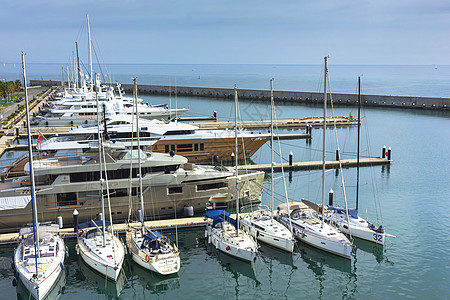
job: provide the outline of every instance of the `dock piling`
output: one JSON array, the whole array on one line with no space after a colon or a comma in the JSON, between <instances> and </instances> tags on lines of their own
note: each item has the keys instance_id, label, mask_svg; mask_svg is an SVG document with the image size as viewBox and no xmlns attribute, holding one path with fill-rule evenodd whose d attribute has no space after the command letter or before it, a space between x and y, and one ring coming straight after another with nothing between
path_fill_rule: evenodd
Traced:
<instances>
[{"instance_id":1,"label":"dock piling","mask_svg":"<svg viewBox=\"0 0 450 300\"><path fill-rule=\"evenodd\" d=\"M382 158L386 158L386 146L384 145L382 149Z\"/></svg>"},{"instance_id":2,"label":"dock piling","mask_svg":"<svg viewBox=\"0 0 450 300\"><path fill-rule=\"evenodd\" d=\"M78 227L78 220L79 214L77 210L75 209L74 208L73 215L74 231L76 234Z\"/></svg>"}]
</instances>

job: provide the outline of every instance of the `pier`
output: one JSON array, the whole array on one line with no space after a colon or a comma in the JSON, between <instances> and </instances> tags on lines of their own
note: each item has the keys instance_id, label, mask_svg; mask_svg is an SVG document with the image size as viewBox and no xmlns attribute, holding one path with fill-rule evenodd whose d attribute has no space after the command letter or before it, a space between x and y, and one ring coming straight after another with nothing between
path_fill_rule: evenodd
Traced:
<instances>
[{"instance_id":1,"label":"pier","mask_svg":"<svg viewBox=\"0 0 450 300\"><path fill-rule=\"evenodd\" d=\"M362 103L366 106L394 108L402 108L428 110L450 111L450 98L428 97L397 96L393 95L372 95L362 94ZM274 90L274 101L279 102L295 104L318 104L323 103L323 92L289 91L280 91ZM234 96L234 89L230 88L196 87L189 87L177 86L177 96L184 96L205 97L214 98L220 98L232 100ZM238 89L238 98L243 99L270 102L270 90L242 89ZM173 87L160 85L139 85L138 90L140 94L169 95L169 90L174 96L175 94ZM333 104L339 105L354 106L357 102L357 94L332 93ZM43 80L30 80L30 86L62 86L61 81ZM132 91L132 84L121 84L127 93Z\"/></svg>"},{"instance_id":2,"label":"pier","mask_svg":"<svg viewBox=\"0 0 450 300\"><path fill-rule=\"evenodd\" d=\"M307 161L305 162L293 162L292 164L286 163L280 164L273 165L274 171L280 172L282 167L285 171L298 170L302 170L321 169L323 165L323 161ZM387 158L364 158L359 160L360 166L371 166L389 164L391 163L391 160ZM256 165L242 165L238 166L239 169L256 170L271 171L271 164L258 164ZM343 168L357 167L357 159L342 159L341 164ZM339 160L334 160L332 161L326 161L325 165L327 169L339 168Z\"/></svg>"},{"instance_id":3,"label":"pier","mask_svg":"<svg viewBox=\"0 0 450 300\"><path fill-rule=\"evenodd\" d=\"M201 217L194 217L173 219L159 220L149 221L145 222L145 226L149 228L154 230L169 229L179 229L197 227L205 226L206 222L203 216ZM0 244L12 244L17 242L19 237L18 233L17 232L13 233L6 233L0 234ZM67 228L60 229L60 233L63 238L75 238L76 234L73 227L69 227ZM114 231L120 233L126 233L129 224L121 223L123 224L114 224ZM140 223L131 223L130 226L140 226ZM235 214L231 216L235 219Z\"/></svg>"}]
</instances>

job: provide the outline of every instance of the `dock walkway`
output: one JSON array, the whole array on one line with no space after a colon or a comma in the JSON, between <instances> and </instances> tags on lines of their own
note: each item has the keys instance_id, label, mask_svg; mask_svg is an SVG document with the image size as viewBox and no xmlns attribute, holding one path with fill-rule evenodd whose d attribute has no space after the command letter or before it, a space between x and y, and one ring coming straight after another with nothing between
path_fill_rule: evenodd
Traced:
<instances>
[{"instance_id":1,"label":"dock walkway","mask_svg":"<svg viewBox=\"0 0 450 300\"><path fill-rule=\"evenodd\" d=\"M323 161L308 161L304 162L293 162L291 166L289 163L283 163L283 167L285 171L294 170L300 170L321 169L323 165ZM391 160L384 158L365 158L360 160L360 166L370 166L386 164L390 164ZM249 165L245 166L241 165L237 167L240 169L255 170L271 171L271 164L258 164L256 165ZM357 163L357 159L344 159L340 161L344 168L356 167ZM338 168L339 166L339 161L335 160L333 161L326 161L325 165L327 169ZM281 164L275 164L274 167L274 171L281 171Z\"/></svg>"}]
</instances>

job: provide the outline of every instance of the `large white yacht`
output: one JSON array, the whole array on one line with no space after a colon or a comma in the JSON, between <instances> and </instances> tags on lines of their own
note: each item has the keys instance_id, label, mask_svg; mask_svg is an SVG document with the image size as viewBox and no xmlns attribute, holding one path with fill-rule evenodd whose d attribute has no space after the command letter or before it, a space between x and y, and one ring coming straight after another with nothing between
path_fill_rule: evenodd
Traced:
<instances>
[{"instance_id":1,"label":"large white yacht","mask_svg":"<svg viewBox=\"0 0 450 300\"><path fill-rule=\"evenodd\" d=\"M214 130L200 129L196 126L184 123L176 122L171 122L167 123L156 120L152 120L140 119L139 128L140 142L142 150L150 150L154 152L167 153L173 152L186 157L190 163L211 162L215 160L223 161L227 161L231 159L231 154L235 152L234 145L234 130ZM71 128L69 136L53 137L39 144L38 149L46 152L64 149L74 146L74 141L85 141L82 143L87 144L89 140L96 140L98 129L97 123L90 123ZM122 143L126 148L130 149L132 138L137 136L136 124L132 120L132 115L114 115L106 118L101 126L101 132L103 132L106 125L107 135L112 142L118 141ZM238 130L238 159L249 158L271 137L267 134L252 133L245 130Z\"/></svg>"},{"instance_id":2,"label":"large white yacht","mask_svg":"<svg viewBox=\"0 0 450 300\"><path fill-rule=\"evenodd\" d=\"M146 209L145 214L149 219L156 218L172 217L176 214L183 215L184 206L193 206L195 211L204 211L205 204L211 196L221 193L233 195L235 178L233 170L225 167L200 166L187 163L187 159L182 156L157 153L149 153L135 151L135 156L131 155L132 150L118 150L107 153L105 162L110 190L112 215L115 221L126 219L129 206L129 194L136 198L138 193L137 165L137 152L141 156L142 166L143 195ZM62 216L65 224L71 224L73 219L72 214L75 208L79 211L80 222L89 221L100 212L99 193L100 187L99 178L98 155L78 155L74 156L54 157L45 158L34 161L37 201L41 221L54 221L58 216ZM31 220L31 208L29 179L28 175L4 179L0 184L0 231L6 232L20 227ZM251 203L257 203L264 177L264 172L239 171L240 196L244 205ZM29 171L29 162L25 166L25 172ZM130 166L131 162L133 170L130 180Z\"/></svg>"}]
</instances>

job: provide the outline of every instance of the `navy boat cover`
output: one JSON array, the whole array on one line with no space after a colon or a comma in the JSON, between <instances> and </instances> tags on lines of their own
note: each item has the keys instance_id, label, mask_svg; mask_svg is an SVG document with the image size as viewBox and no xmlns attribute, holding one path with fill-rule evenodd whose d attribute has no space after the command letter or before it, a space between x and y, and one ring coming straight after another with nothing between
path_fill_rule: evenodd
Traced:
<instances>
[{"instance_id":1,"label":"navy boat cover","mask_svg":"<svg viewBox=\"0 0 450 300\"><path fill-rule=\"evenodd\" d=\"M214 227L219 223L226 221L233 225L236 228L238 228L238 223L235 219L231 218L229 213L225 211L221 210L209 210L205 212L205 216L208 218L214 219L213 220L213 227Z\"/></svg>"},{"instance_id":2,"label":"navy boat cover","mask_svg":"<svg viewBox=\"0 0 450 300\"><path fill-rule=\"evenodd\" d=\"M348 212L351 217L357 219L358 217L358 210L356 209L348 209ZM346 209L337 207L329 206L328 205L327 209L330 210L338 212L341 212L345 213L345 210Z\"/></svg>"}]
</instances>

